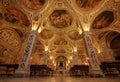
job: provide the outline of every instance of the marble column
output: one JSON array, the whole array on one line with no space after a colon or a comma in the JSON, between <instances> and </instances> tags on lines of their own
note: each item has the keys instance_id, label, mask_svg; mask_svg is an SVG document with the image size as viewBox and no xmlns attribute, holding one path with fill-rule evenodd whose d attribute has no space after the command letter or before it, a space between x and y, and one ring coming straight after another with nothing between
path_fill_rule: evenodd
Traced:
<instances>
[{"instance_id":1,"label":"marble column","mask_svg":"<svg viewBox=\"0 0 120 82\"><path fill-rule=\"evenodd\" d=\"M27 67L29 66L30 54L31 56L33 46L36 39L37 33L37 31L31 31L28 39L27 44L25 48L24 52L21 63L19 65L18 69L16 71L14 76L17 77L26 77L24 76L28 75L29 70L28 72L29 68Z\"/></svg>"},{"instance_id":2,"label":"marble column","mask_svg":"<svg viewBox=\"0 0 120 82\"><path fill-rule=\"evenodd\" d=\"M44 54L44 65L47 65L48 55L48 51L45 51Z\"/></svg>"},{"instance_id":3,"label":"marble column","mask_svg":"<svg viewBox=\"0 0 120 82\"><path fill-rule=\"evenodd\" d=\"M74 59L74 65L78 65L78 54L75 50L73 53Z\"/></svg>"},{"instance_id":4,"label":"marble column","mask_svg":"<svg viewBox=\"0 0 120 82\"><path fill-rule=\"evenodd\" d=\"M88 57L89 55L89 60L90 64L89 71L90 76L95 77L103 77L104 76L100 68L97 56L94 48L91 36L90 32L86 31L85 33L84 31L84 38L85 44L87 51Z\"/></svg>"}]
</instances>

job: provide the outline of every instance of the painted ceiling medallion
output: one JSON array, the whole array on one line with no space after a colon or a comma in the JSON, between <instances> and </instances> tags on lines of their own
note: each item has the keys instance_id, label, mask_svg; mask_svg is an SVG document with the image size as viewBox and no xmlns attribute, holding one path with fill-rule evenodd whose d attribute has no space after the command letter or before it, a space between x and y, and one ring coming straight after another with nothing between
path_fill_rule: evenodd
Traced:
<instances>
[{"instance_id":1,"label":"painted ceiling medallion","mask_svg":"<svg viewBox=\"0 0 120 82\"><path fill-rule=\"evenodd\" d=\"M82 37L78 31L74 30L70 31L68 35L70 39L74 40L78 40L82 38Z\"/></svg>"},{"instance_id":2,"label":"painted ceiling medallion","mask_svg":"<svg viewBox=\"0 0 120 82\"><path fill-rule=\"evenodd\" d=\"M50 49L50 51L52 51L56 49L56 46L51 46Z\"/></svg>"},{"instance_id":3,"label":"painted ceiling medallion","mask_svg":"<svg viewBox=\"0 0 120 82\"><path fill-rule=\"evenodd\" d=\"M67 52L63 49L60 49L55 52L57 53L65 53Z\"/></svg>"},{"instance_id":4,"label":"painted ceiling medallion","mask_svg":"<svg viewBox=\"0 0 120 82\"><path fill-rule=\"evenodd\" d=\"M50 21L52 25L58 28L64 28L70 26L72 23L72 16L65 10L55 10L50 16Z\"/></svg>"},{"instance_id":5,"label":"painted ceiling medallion","mask_svg":"<svg viewBox=\"0 0 120 82\"><path fill-rule=\"evenodd\" d=\"M81 8L86 9L94 8L94 7L98 5L101 0L76 0L77 5Z\"/></svg>"},{"instance_id":6,"label":"painted ceiling medallion","mask_svg":"<svg viewBox=\"0 0 120 82\"><path fill-rule=\"evenodd\" d=\"M96 17L92 25L93 28L95 29L99 29L108 27L114 20L114 15L112 11L105 11L103 12Z\"/></svg>"},{"instance_id":7,"label":"painted ceiling medallion","mask_svg":"<svg viewBox=\"0 0 120 82\"><path fill-rule=\"evenodd\" d=\"M54 43L56 45L67 45L67 41L63 38L61 38L57 39Z\"/></svg>"},{"instance_id":8,"label":"painted ceiling medallion","mask_svg":"<svg viewBox=\"0 0 120 82\"><path fill-rule=\"evenodd\" d=\"M40 34L41 38L45 39L49 39L52 38L53 34L53 32L47 29L43 29L41 33Z\"/></svg>"},{"instance_id":9,"label":"painted ceiling medallion","mask_svg":"<svg viewBox=\"0 0 120 82\"><path fill-rule=\"evenodd\" d=\"M13 30L9 29L1 29L0 32L0 39L1 41L6 43L7 44L12 46L13 47L18 47L20 44L20 38L18 34Z\"/></svg>"},{"instance_id":10,"label":"painted ceiling medallion","mask_svg":"<svg viewBox=\"0 0 120 82\"><path fill-rule=\"evenodd\" d=\"M27 8L34 10L37 10L41 9L44 5L46 1L47 0L20 0L22 4L23 3Z\"/></svg>"},{"instance_id":11,"label":"painted ceiling medallion","mask_svg":"<svg viewBox=\"0 0 120 82\"><path fill-rule=\"evenodd\" d=\"M14 24L19 24L23 26L24 25L25 26L29 26L30 24L30 22L25 14L19 10L18 10L14 8L7 8L4 14L4 19L8 22Z\"/></svg>"}]
</instances>

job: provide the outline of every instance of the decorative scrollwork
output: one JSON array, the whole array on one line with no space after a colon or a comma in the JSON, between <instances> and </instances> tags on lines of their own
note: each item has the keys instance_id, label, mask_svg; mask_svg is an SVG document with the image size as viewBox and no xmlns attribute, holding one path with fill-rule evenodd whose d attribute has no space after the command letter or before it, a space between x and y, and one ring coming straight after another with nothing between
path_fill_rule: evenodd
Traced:
<instances>
[{"instance_id":1,"label":"decorative scrollwork","mask_svg":"<svg viewBox=\"0 0 120 82\"><path fill-rule=\"evenodd\" d=\"M18 47L20 44L20 39L17 33L16 34L13 30L9 29L3 29L1 30L0 31L0 39L3 43L4 41L5 43L10 45L14 47Z\"/></svg>"}]
</instances>

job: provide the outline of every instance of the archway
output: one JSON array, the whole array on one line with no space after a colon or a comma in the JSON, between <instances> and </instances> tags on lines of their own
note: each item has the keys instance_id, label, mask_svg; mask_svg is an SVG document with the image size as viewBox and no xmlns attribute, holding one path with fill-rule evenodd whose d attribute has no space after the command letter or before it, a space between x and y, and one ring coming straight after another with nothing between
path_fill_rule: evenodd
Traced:
<instances>
[{"instance_id":1,"label":"archway","mask_svg":"<svg viewBox=\"0 0 120 82\"><path fill-rule=\"evenodd\" d=\"M66 67L67 59L65 56L58 56L56 59L56 71L58 71L58 73L62 74L66 71Z\"/></svg>"}]
</instances>

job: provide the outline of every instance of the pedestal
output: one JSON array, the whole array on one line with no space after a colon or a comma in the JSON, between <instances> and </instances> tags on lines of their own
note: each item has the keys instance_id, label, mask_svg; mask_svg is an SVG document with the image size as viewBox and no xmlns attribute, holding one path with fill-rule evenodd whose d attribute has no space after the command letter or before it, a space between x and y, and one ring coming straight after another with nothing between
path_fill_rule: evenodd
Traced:
<instances>
[{"instance_id":1,"label":"pedestal","mask_svg":"<svg viewBox=\"0 0 120 82\"><path fill-rule=\"evenodd\" d=\"M97 70L93 69L90 69L89 72L89 76L92 77L105 77L103 73L102 74L102 70L98 69L99 70L95 69Z\"/></svg>"}]
</instances>

